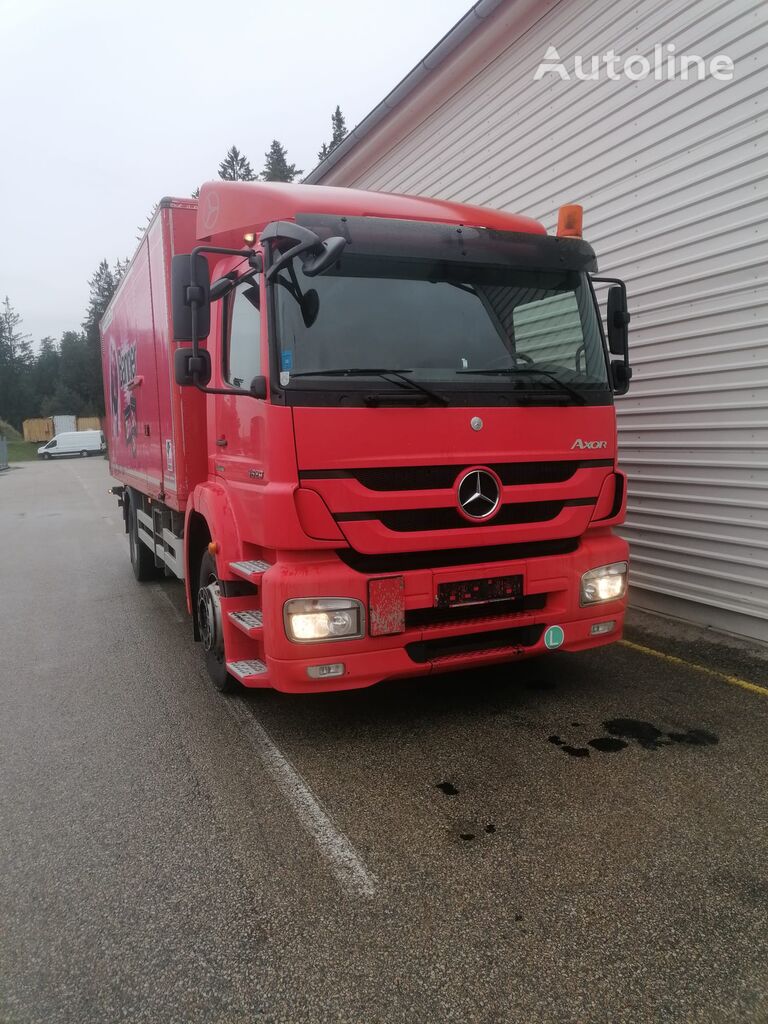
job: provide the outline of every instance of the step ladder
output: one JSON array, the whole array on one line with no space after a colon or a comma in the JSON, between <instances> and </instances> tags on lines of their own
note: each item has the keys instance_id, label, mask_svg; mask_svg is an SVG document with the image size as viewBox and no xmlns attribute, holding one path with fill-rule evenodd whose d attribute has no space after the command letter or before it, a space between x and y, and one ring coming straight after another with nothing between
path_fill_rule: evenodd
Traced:
<instances>
[{"instance_id":1,"label":"step ladder","mask_svg":"<svg viewBox=\"0 0 768 1024\"><path fill-rule=\"evenodd\" d=\"M227 671L245 685L263 683L265 677L267 673L267 666L258 659L227 662Z\"/></svg>"},{"instance_id":2,"label":"step ladder","mask_svg":"<svg viewBox=\"0 0 768 1024\"><path fill-rule=\"evenodd\" d=\"M239 611L232 611L227 614L230 621L249 637L256 638L262 636L263 626L263 616L261 610L243 610Z\"/></svg>"},{"instance_id":3,"label":"step ladder","mask_svg":"<svg viewBox=\"0 0 768 1024\"><path fill-rule=\"evenodd\" d=\"M229 563L229 567L232 572L249 582L258 584L264 574L272 565L262 560L252 560L250 561L237 561Z\"/></svg>"}]
</instances>

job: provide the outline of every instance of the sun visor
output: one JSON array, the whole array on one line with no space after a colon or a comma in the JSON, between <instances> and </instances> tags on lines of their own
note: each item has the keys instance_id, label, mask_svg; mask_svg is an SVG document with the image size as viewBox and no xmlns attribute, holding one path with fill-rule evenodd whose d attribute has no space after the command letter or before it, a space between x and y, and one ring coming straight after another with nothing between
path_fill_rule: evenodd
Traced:
<instances>
[{"instance_id":1,"label":"sun visor","mask_svg":"<svg viewBox=\"0 0 768 1024\"><path fill-rule=\"evenodd\" d=\"M347 241L349 254L382 258L451 261L513 267L521 269L597 271L597 261L592 247L582 239L446 224L388 218L340 216L317 214L296 214L297 223L314 231L323 240L332 236L343 236Z\"/></svg>"}]
</instances>

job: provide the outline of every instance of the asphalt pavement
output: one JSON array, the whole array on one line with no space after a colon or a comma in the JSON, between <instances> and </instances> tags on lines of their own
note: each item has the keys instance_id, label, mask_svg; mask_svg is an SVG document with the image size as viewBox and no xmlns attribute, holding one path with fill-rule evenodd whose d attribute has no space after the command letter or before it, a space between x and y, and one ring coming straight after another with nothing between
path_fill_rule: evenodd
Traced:
<instances>
[{"instance_id":1,"label":"asphalt pavement","mask_svg":"<svg viewBox=\"0 0 768 1024\"><path fill-rule=\"evenodd\" d=\"M0 475L0 1019L7 1024L338 1022L380 1024L623 1024L768 1022L768 662L759 651L652 617L636 617L626 644L578 655L554 654L510 667L379 685L368 690L312 697L253 691L228 700L209 684L185 611L180 583L136 584L106 462L99 458L20 464Z\"/></svg>"}]
</instances>

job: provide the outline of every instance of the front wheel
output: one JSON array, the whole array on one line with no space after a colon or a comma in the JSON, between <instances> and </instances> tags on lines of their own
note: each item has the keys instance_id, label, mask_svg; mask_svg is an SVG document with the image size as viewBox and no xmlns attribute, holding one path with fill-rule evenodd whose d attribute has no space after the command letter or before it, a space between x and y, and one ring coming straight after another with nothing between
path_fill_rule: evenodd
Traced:
<instances>
[{"instance_id":1,"label":"front wheel","mask_svg":"<svg viewBox=\"0 0 768 1024\"><path fill-rule=\"evenodd\" d=\"M227 672L220 599L220 587L214 557L206 550L202 557L198 579L199 583L196 604L197 623L203 647L207 671L216 688L223 693L232 693L238 686L238 682Z\"/></svg>"},{"instance_id":2,"label":"front wheel","mask_svg":"<svg viewBox=\"0 0 768 1024\"><path fill-rule=\"evenodd\" d=\"M51 458L51 454L46 452L47 453L43 453L42 458L45 460L50 460Z\"/></svg>"},{"instance_id":3,"label":"front wheel","mask_svg":"<svg viewBox=\"0 0 768 1024\"><path fill-rule=\"evenodd\" d=\"M88 451L84 450L83 449L80 453L80 457L88 457Z\"/></svg>"}]
</instances>

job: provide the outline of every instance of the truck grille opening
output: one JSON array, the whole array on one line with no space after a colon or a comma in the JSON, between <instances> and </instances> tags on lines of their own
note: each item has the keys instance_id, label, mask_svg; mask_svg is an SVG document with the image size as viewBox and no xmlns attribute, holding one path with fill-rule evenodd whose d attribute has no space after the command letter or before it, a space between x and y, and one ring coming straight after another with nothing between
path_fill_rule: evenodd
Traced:
<instances>
[{"instance_id":1,"label":"truck grille opening","mask_svg":"<svg viewBox=\"0 0 768 1024\"><path fill-rule=\"evenodd\" d=\"M465 636L419 641L406 645L405 650L414 662L422 664L428 661L474 652L485 652L503 648L532 647L538 642L544 629L544 625L530 625L519 627L497 630Z\"/></svg>"},{"instance_id":2,"label":"truck grille opening","mask_svg":"<svg viewBox=\"0 0 768 1024\"><path fill-rule=\"evenodd\" d=\"M503 506L495 516L485 522L468 520L454 508L433 508L377 511L368 513L353 512L349 513L337 513L334 518L339 522L360 522L376 520L393 532L415 532L458 529L473 529L507 525L516 525L549 522L556 518L565 507L594 505L597 499L593 498L577 498L559 501L509 503Z\"/></svg>"},{"instance_id":3,"label":"truck grille opening","mask_svg":"<svg viewBox=\"0 0 768 1024\"><path fill-rule=\"evenodd\" d=\"M480 619L499 618L517 613L544 609L546 602L546 594L535 594L520 598L487 602L474 605L466 605L449 608L430 608L406 610L405 615L405 623L407 628L423 628L440 625L474 621Z\"/></svg>"},{"instance_id":4,"label":"truck grille opening","mask_svg":"<svg viewBox=\"0 0 768 1024\"><path fill-rule=\"evenodd\" d=\"M487 564L548 556L566 555L578 550L579 538L561 538L550 540L512 544L465 547L447 550L435 550L390 554L363 554L351 548L337 549L336 554L347 566L362 574L375 574L396 573L424 569L449 568L462 565Z\"/></svg>"},{"instance_id":5,"label":"truck grille opening","mask_svg":"<svg viewBox=\"0 0 768 1024\"><path fill-rule=\"evenodd\" d=\"M359 468L340 470L302 470L299 475L301 480L326 479L355 479L370 491L391 491L445 489L453 487L460 473L466 470L467 463L453 465ZM593 468L613 466L613 459L590 459L585 460L563 460L559 461L489 464L489 468L495 471L505 486L544 484L566 482L581 468Z\"/></svg>"}]
</instances>

